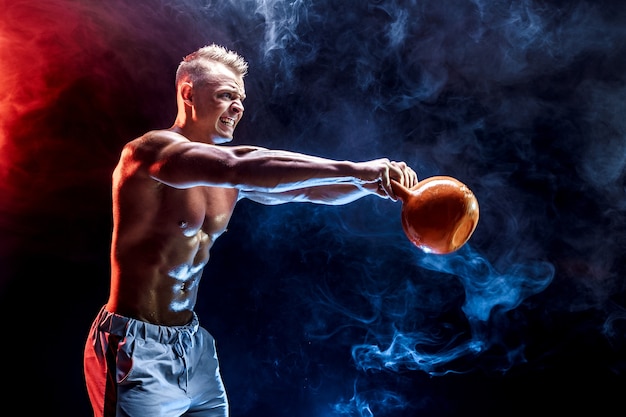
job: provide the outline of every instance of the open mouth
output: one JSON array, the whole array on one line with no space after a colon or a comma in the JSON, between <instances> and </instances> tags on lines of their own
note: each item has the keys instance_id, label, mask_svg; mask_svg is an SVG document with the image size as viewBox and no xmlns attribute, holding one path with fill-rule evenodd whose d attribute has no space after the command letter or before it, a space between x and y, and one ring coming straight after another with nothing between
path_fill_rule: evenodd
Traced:
<instances>
[{"instance_id":1,"label":"open mouth","mask_svg":"<svg viewBox=\"0 0 626 417\"><path fill-rule=\"evenodd\" d=\"M220 117L220 119L219 119L221 123L226 125L230 127L233 127L235 124L235 120L231 118L225 117Z\"/></svg>"}]
</instances>

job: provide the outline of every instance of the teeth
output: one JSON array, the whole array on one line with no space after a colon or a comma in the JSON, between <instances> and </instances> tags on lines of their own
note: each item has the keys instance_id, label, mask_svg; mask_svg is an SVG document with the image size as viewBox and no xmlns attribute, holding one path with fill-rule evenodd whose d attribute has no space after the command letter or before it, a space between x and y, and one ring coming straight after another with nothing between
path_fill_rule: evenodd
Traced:
<instances>
[{"instance_id":1,"label":"teeth","mask_svg":"<svg viewBox=\"0 0 626 417\"><path fill-rule=\"evenodd\" d=\"M227 125L231 127L234 126L235 121L234 120L234 119L223 117L221 119L220 117L220 122Z\"/></svg>"}]
</instances>

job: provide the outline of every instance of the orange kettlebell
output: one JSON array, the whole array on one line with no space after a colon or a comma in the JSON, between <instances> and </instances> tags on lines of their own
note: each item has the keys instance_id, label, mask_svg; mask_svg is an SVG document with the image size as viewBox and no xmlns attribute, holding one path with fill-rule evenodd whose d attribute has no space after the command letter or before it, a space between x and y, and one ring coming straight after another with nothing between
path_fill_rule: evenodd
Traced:
<instances>
[{"instance_id":1,"label":"orange kettlebell","mask_svg":"<svg viewBox=\"0 0 626 417\"><path fill-rule=\"evenodd\" d=\"M397 182L392 180L392 189L402 203L402 225L405 233L410 241L416 246L427 253L446 254L454 252L466 243L473 233L477 225L479 217L479 208L477 200L472 191L464 184L455 178L447 176L433 176L423 180L410 189L403 186Z\"/></svg>"}]
</instances>

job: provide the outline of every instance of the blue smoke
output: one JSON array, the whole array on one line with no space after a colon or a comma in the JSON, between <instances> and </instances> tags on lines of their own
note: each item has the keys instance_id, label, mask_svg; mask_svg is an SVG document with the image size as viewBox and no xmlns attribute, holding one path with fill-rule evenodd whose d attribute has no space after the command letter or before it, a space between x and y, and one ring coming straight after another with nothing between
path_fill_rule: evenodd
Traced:
<instances>
[{"instance_id":1,"label":"blue smoke","mask_svg":"<svg viewBox=\"0 0 626 417\"><path fill-rule=\"evenodd\" d=\"M428 257L417 264L425 268L454 275L460 279L465 290L465 301L462 309L468 321L469 337L461 341L454 340L456 335L448 339L422 331L404 332L398 329L399 324L405 328L404 318L411 313L404 311L393 323L394 331L387 336L388 341L383 340L376 344L364 344L353 347L353 357L358 367L363 370L388 368L393 370L410 369L417 369L433 374L444 374L455 370L447 367L449 363L466 355L475 355L490 348L494 343L500 342L498 332L493 329L496 324L502 326L506 320L506 313L515 308L528 297L544 290L552 280L554 273L554 268L550 263L542 262L514 265L511 270L504 273L496 272L486 259L464 247L459 253L442 257ZM407 298L419 298L414 288L408 287L403 292ZM506 363L502 371L506 371L513 363ZM517 345L509 350L517 350ZM386 347L381 351L381 345Z\"/></svg>"},{"instance_id":2,"label":"blue smoke","mask_svg":"<svg viewBox=\"0 0 626 417\"><path fill-rule=\"evenodd\" d=\"M570 293L571 287L560 288L568 297L551 299L548 309L578 311L605 306L619 277L620 250L601 236L623 230L624 176L624 126L618 112L624 105L623 88L610 87L624 78L616 72L614 80L599 71L598 65L624 67L614 48L621 49L623 14L616 18L611 9L585 2L555 5L530 1L425 2L421 1L295 2L258 2L257 13L266 28L254 68L268 73L264 93L286 135L280 146L347 158L367 158L382 153L410 162L423 177L441 173L456 176L470 184L481 203L481 220L475 236L465 248L452 256L429 256L409 249L390 230L398 230L398 207L371 205L353 211L373 210L377 225L348 209L323 221L328 210L297 212L298 229L322 228L336 240L323 254L328 266L339 258L350 266L323 268L325 284L317 287L303 281L320 279L306 275L294 279L310 291L296 291L316 317L301 324L309 338L349 344L357 381L379 372L406 373L420 371L432 376L473 372L480 368L501 374L528 362L525 309L533 309L531 299L546 290L557 276L583 288L578 295ZM334 404L334 415L396 415L416 402L398 390L359 388L356 382L351 396ZM281 253L284 238L306 254L306 244L295 235L284 234L285 213L270 214L251 232L273 253ZM394 241L373 254L366 248L355 249L353 239L368 239L378 246L383 239ZM607 218L604 228L584 219L589 216ZM351 284L337 285L335 275L352 276ZM285 259L271 255L278 272ZM253 110L255 123L262 118Z\"/></svg>"}]
</instances>

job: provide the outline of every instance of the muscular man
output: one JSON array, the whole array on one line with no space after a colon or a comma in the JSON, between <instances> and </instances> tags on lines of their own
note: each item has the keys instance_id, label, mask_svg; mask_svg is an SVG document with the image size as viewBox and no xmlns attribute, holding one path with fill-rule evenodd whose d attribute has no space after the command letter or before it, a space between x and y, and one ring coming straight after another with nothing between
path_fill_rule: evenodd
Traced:
<instances>
[{"instance_id":1,"label":"muscular man","mask_svg":"<svg viewBox=\"0 0 626 417\"><path fill-rule=\"evenodd\" d=\"M418 182L415 172L404 163L383 158L365 162L338 161L292 152L249 146L226 146L244 113L244 79L249 65L241 56L218 45L208 45L190 54L179 65L176 76L177 118L170 129L151 131L126 144L113 174L113 227L111 251L111 278L109 299L93 322L85 347L84 368L89 397L96 416L228 416L228 402L220 374L214 339L199 323L194 311L201 277L213 243L225 231L237 201L246 198L266 205L290 202L310 202L322 204L345 204L369 195L397 200L391 188L391 179L411 188Z\"/></svg>"}]
</instances>

